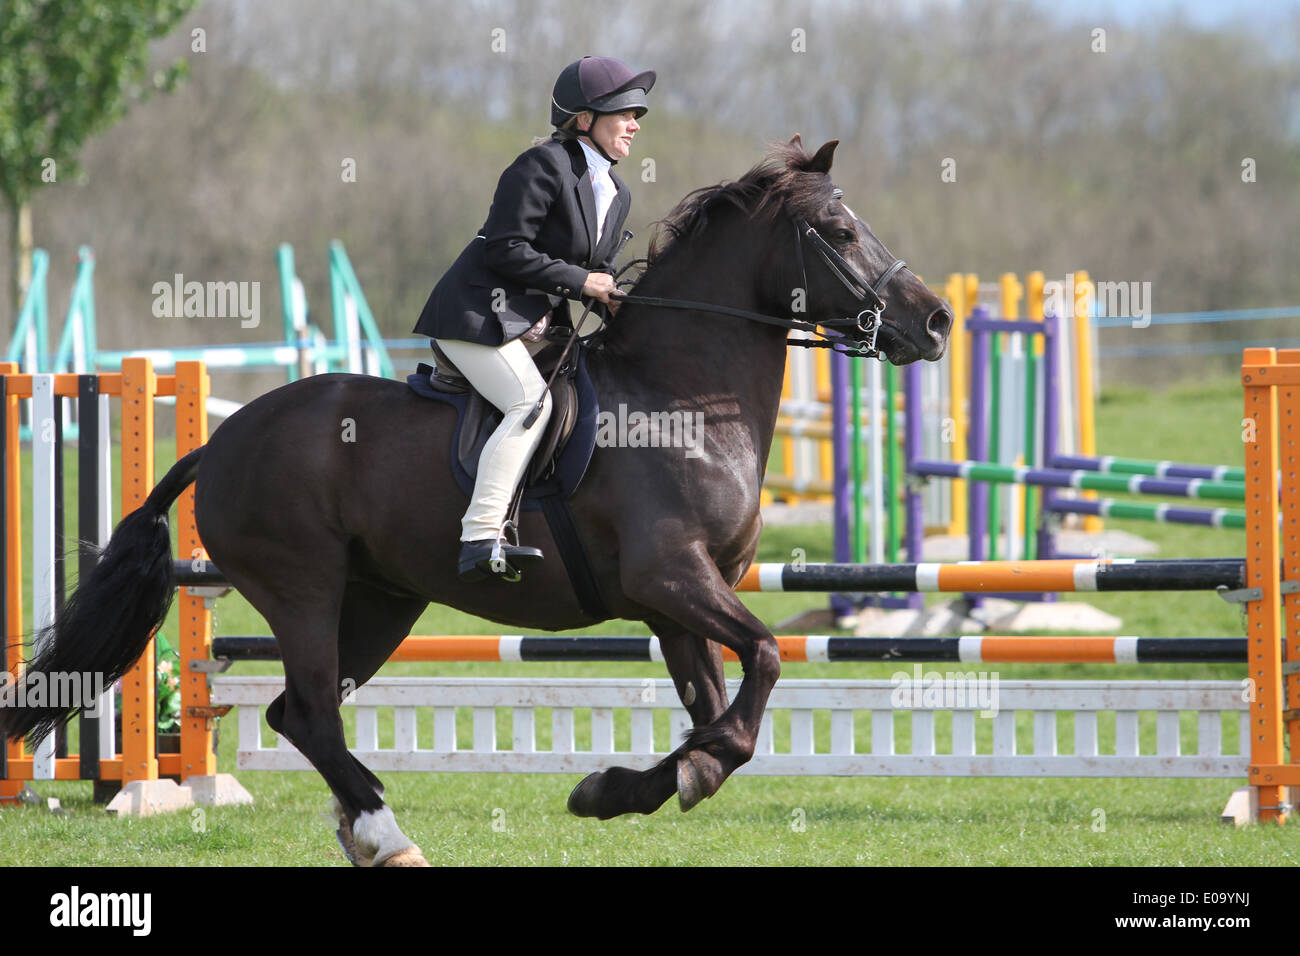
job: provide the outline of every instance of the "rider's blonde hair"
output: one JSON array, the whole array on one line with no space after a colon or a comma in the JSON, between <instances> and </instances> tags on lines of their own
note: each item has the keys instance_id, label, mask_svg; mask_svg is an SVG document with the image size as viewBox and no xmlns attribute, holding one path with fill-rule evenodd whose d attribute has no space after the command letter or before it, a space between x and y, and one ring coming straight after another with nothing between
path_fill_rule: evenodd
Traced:
<instances>
[{"instance_id":1,"label":"rider's blonde hair","mask_svg":"<svg viewBox=\"0 0 1300 956\"><path fill-rule=\"evenodd\" d=\"M569 118L555 133L545 137L533 137L532 146L538 146L556 137L563 138L574 138L581 134L578 127L579 118L587 117L587 127L588 133L596 118L595 112L588 110L583 110Z\"/></svg>"}]
</instances>

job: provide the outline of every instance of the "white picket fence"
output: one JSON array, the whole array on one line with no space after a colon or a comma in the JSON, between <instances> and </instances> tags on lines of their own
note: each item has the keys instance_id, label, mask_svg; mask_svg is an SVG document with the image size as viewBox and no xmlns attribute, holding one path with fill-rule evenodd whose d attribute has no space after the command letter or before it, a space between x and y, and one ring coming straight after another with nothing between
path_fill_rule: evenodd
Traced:
<instances>
[{"instance_id":1,"label":"white picket fence","mask_svg":"<svg viewBox=\"0 0 1300 956\"><path fill-rule=\"evenodd\" d=\"M949 698L898 705L895 682L853 680L782 680L772 693L755 757L740 771L751 774L861 776L1245 777L1249 760L1247 705L1239 681L1001 681L997 686L996 715L981 716L982 702ZM583 773L619 765L644 770L673 749L691 724L669 680L550 678L378 678L356 691L343 710L355 714L355 755L373 771ZM238 770L308 770L308 762L282 737L274 747L262 745L263 710L283 689L281 677L224 677L213 679L212 704L238 706ZM457 748L457 708L470 708L472 746ZM550 709L551 750L538 750L538 710ZM902 711L910 715L910 748L900 752L895 718ZM1058 717L1071 714L1073 748L1059 748ZM1236 717L1235 753L1224 753L1224 714ZM1020 723L1022 738L1032 721L1032 749L1024 753L1017 745L1017 714L1032 714ZM380 746L380 714L390 709L392 746ZM510 742L497 739L498 711L510 712ZM656 727L655 711L669 711L668 728ZM870 740L870 752L855 752L856 737ZM576 715L584 712L581 734L575 734ZM616 738L628 741L629 749L615 750Z\"/></svg>"}]
</instances>

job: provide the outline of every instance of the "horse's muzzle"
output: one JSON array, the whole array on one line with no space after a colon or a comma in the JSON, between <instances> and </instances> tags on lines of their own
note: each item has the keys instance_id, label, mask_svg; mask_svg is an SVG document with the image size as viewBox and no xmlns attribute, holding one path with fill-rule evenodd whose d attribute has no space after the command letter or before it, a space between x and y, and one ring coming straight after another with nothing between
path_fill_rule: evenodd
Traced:
<instances>
[{"instance_id":1,"label":"horse's muzzle","mask_svg":"<svg viewBox=\"0 0 1300 956\"><path fill-rule=\"evenodd\" d=\"M952 329L954 320L950 311L945 307L941 306L933 311L926 321L925 328L925 334L928 341L921 349L921 354L924 359L930 361L937 361L945 352L948 339Z\"/></svg>"}]
</instances>

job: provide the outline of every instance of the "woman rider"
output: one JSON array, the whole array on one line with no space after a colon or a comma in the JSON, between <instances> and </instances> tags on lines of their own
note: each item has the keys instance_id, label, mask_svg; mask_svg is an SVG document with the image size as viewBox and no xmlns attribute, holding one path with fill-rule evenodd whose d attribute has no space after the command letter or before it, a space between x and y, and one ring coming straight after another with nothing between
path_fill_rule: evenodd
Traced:
<instances>
[{"instance_id":1,"label":"woman rider","mask_svg":"<svg viewBox=\"0 0 1300 956\"><path fill-rule=\"evenodd\" d=\"M540 550L508 544L501 539L510 504L549 419L552 404L547 394L540 417L526 430L522 422L545 392L545 383L531 357L545 345L542 335L549 322L570 320L568 300L586 296L608 306L615 288L611 269L630 204L630 192L610 167L627 156L656 76L653 71L636 72L615 58L585 57L564 68L553 88L551 118L557 132L520 155L501 176L485 225L434 288L414 331L428 335L481 395L502 411L504 418L484 447L470 505L463 518L458 571L467 581L511 569L492 561L494 546L513 569L542 557Z\"/></svg>"}]
</instances>

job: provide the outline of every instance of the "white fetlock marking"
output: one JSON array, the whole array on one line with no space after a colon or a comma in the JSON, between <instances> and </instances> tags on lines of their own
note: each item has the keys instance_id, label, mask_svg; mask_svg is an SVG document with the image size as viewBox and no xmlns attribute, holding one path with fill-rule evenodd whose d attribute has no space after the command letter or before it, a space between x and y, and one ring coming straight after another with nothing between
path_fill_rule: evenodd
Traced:
<instances>
[{"instance_id":1,"label":"white fetlock marking","mask_svg":"<svg viewBox=\"0 0 1300 956\"><path fill-rule=\"evenodd\" d=\"M391 856L415 845L412 841L405 836L397 825L391 808L385 806L379 811L367 811L358 816L353 827L354 839L359 850L379 864Z\"/></svg>"}]
</instances>

